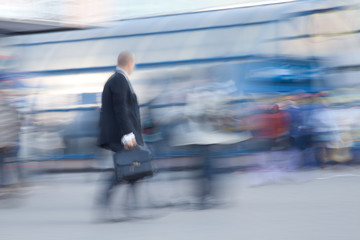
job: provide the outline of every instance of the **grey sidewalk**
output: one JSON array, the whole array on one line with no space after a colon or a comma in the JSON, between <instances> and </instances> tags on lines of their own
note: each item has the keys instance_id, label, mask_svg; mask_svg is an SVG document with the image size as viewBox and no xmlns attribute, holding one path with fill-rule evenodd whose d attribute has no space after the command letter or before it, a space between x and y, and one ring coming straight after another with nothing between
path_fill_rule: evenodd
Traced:
<instances>
[{"instance_id":1,"label":"grey sidewalk","mask_svg":"<svg viewBox=\"0 0 360 240\"><path fill-rule=\"evenodd\" d=\"M34 240L121 239L217 239L294 240L300 239L349 240L360 240L360 230L358 226L360 222L360 168L343 168L284 174L274 173L254 173L223 175L218 183L222 201L228 203L219 208L204 210L192 210L184 208L156 209L151 210L157 218L152 219L113 223L95 223L94 201L100 184L98 174L45 175L33 180L31 187L27 188L15 202L0 201L0 240ZM169 181L170 175L159 175L156 179L140 186L142 200L148 197L154 202L178 202L191 198L194 190L194 182L190 179L184 179ZM121 187L116 195L118 204L124 191Z\"/></svg>"}]
</instances>

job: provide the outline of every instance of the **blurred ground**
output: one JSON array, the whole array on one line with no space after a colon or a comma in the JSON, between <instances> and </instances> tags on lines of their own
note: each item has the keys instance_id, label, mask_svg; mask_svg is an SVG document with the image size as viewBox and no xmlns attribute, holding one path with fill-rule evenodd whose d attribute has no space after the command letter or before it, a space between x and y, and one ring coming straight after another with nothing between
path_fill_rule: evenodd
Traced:
<instances>
[{"instance_id":1,"label":"blurred ground","mask_svg":"<svg viewBox=\"0 0 360 240\"><path fill-rule=\"evenodd\" d=\"M32 177L28 186L22 192L14 193L17 198L7 198L3 194L0 203L0 239L9 240L34 239L38 240L109 239L212 239L262 239L271 240L288 239L295 240L299 239L354 240L360 239L360 231L358 225L360 221L360 167L336 166L325 169L283 174L267 173L238 173L223 175L218 179L220 199L225 204L220 207L204 210L195 210L187 206L181 206L164 209L152 209L148 211L155 218L109 223L96 223L95 218L94 203L103 175L98 173L74 174L57 174ZM145 202L158 203L181 203L191 199L194 189L194 181L188 177L193 173L162 173L140 187L140 198ZM115 206L124 192L119 189Z\"/></svg>"}]
</instances>

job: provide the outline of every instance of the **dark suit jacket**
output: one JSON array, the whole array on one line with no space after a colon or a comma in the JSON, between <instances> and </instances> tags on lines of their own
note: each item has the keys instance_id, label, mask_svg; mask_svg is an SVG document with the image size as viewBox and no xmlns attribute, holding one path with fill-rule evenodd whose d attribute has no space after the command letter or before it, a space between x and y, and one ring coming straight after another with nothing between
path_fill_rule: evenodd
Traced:
<instances>
[{"instance_id":1,"label":"dark suit jacket","mask_svg":"<svg viewBox=\"0 0 360 240\"><path fill-rule=\"evenodd\" d=\"M102 95L102 104L100 116L98 145L103 148L111 150L115 152L122 151L124 147L121 141L123 136L132 132L135 134L135 137L138 144L143 145L143 141L141 133L141 128L139 108L137 98L129 84L130 84L124 75L116 71L107 81L104 87Z\"/></svg>"}]
</instances>

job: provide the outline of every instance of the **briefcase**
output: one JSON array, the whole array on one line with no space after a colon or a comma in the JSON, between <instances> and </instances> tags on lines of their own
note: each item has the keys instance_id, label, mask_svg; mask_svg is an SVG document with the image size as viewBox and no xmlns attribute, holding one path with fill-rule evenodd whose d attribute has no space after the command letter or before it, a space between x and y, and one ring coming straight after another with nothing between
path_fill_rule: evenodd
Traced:
<instances>
[{"instance_id":1,"label":"briefcase","mask_svg":"<svg viewBox=\"0 0 360 240\"><path fill-rule=\"evenodd\" d=\"M116 176L118 181L127 180L138 180L147 177L152 176L154 171L152 164L151 152L144 146L138 145L134 149L130 150L125 150L115 153L114 159L114 163Z\"/></svg>"}]
</instances>

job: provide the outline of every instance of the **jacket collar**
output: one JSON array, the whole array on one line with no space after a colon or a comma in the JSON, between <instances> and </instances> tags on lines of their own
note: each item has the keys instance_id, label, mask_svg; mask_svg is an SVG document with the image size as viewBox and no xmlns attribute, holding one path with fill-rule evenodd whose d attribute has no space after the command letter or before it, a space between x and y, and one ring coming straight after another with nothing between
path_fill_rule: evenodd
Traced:
<instances>
[{"instance_id":1,"label":"jacket collar","mask_svg":"<svg viewBox=\"0 0 360 240\"><path fill-rule=\"evenodd\" d=\"M127 81L129 86L132 93L135 94L134 90L133 89L132 85L129 80L129 77L125 70L117 66L116 68L116 72L121 74L124 75Z\"/></svg>"},{"instance_id":2,"label":"jacket collar","mask_svg":"<svg viewBox=\"0 0 360 240\"><path fill-rule=\"evenodd\" d=\"M116 72L117 72L124 75L128 81L129 79L129 77L125 70L117 66L116 68Z\"/></svg>"}]
</instances>

